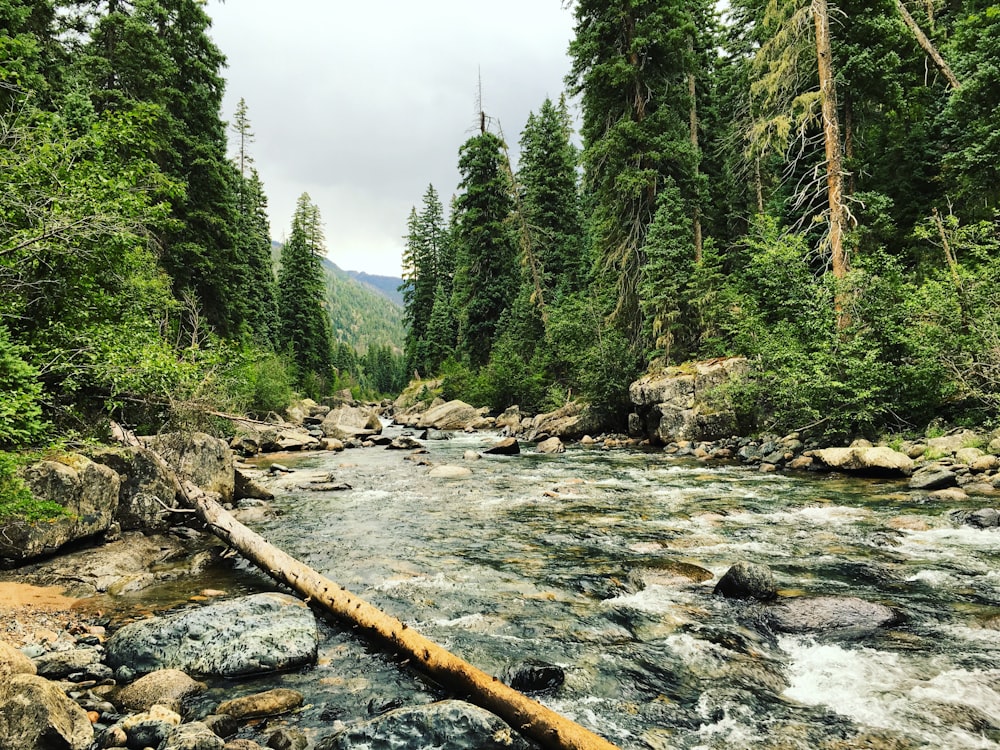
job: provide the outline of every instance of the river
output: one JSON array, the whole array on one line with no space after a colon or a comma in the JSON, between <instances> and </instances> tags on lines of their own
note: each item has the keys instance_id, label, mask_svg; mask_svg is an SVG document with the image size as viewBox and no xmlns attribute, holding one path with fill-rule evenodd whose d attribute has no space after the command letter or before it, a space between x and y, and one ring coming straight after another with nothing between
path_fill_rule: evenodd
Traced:
<instances>
[{"instance_id":1,"label":"river","mask_svg":"<svg viewBox=\"0 0 1000 750\"><path fill-rule=\"evenodd\" d=\"M705 465L651 451L571 447L562 455L531 454L463 461L464 451L484 449L492 437L481 433L426 443L432 464L462 464L474 471L467 480L434 479L404 452L373 448L287 459L300 475L322 470L353 489L333 492L281 491L274 502L275 517L253 524L267 539L489 673L529 658L561 665L567 675L563 687L539 700L627 749L695 749L1000 748L1000 549L998 532L954 526L943 508L910 495L904 483L817 475L763 474L744 466ZM201 704L281 685L303 691L308 706L287 721L315 740L342 724L390 708L445 697L437 687L336 623L324 623L318 665L300 672L213 687ZM766 564L774 571L783 596L850 595L891 605L904 613L901 624L874 632L776 636L760 625L753 606L711 595L715 580L739 559ZM236 559L208 583L237 593L271 587L267 580ZM714 579L698 581L700 568L711 572Z\"/></svg>"}]
</instances>

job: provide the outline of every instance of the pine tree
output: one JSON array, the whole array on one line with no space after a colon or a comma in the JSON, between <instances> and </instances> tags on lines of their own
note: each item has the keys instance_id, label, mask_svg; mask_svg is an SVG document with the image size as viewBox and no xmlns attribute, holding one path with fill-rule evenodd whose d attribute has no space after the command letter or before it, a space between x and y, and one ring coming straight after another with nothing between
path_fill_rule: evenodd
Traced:
<instances>
[{"instance_id":1,"label":"pine tree","mask_svg":"<svg viewBox=\"0 0 1000 750\"><path fill-rule=\"evenodd\" d=\"M507 173L501 140L491 133L485 132L469 139L460 150L459 168L462 178L456 205L456 267L453 296L458 318L458 352L474 367L480 367L487 362L503 311L508 307L517 291L517 245L508 223L513 205L510 181Z\"/></svg>"},{"instance_id":2,"label":"pine tree","mask_svg":"<svg viewBox=\"0 0 1000 750\"><path fill-rule=\"evenodd\" d=\"M310 375L326 378L332 376L333 360L333 343L330 319L324 304L325 287L320 259L325 252L319 209L305 192L298 199L289 238L281 251L281 266L278 278L278 306L282 344L288 349L299 368L301 381Z\"/></svg>"},{"instance_id":3,"label":"pine tree","mask_svg":"<svg viewBox=\"0 0 1000 750\"><path fill-rule=\"evenodd\" d=\"M400 287L404 298L404 314L407 327L406 350L407 370L419 371L428 369L426 339L437 287L442 261L446 261L446 232L441 202L433 185L429 185L423 197L423 204L421 210L412 209L408 221L408 230L404 255L404 284Z\"/></svg>"}]
</instances>

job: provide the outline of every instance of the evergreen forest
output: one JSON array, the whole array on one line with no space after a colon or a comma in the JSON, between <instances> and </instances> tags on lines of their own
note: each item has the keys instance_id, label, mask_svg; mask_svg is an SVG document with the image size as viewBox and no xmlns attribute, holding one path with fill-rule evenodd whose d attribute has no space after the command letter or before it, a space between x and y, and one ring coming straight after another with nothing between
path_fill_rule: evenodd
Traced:
<instances>
[{"instance_id":1,"label":"evergreen forest","mask_svg":"<svg viewBox=\"0 0 1000 750\"><path fill-rule=\"evenodd\" d=\"M930 423L995 424L1000 402L1000 5L975 1L732 0L722 13L714 2L576 0L566 7L576 21L564 96L540 102L513 144L485 110L478 129L456 152L461 183L416 195L405 239L404 330L363 338L359 316L335 312L343 284L323 270L325 242L319 207L303 192L275 263L263 182L254 165L250 106L222 113L224 57L210 36L211 20L198 0L0 0L0 451L100 436L111 420L153 431L215 412L267 415L301 395L320 399L345 388L368 398L397 394L412 375L442 378L444 394L498 410L517 403L526 411L546 411L578 398L594 405L610 430L625 426L629 383L647 369L736 354L749 358L753 372L729 392L748 433L809 428L829 439L923 429Z\"/></svg>"},{"instance_id":2,"label":"evergreen forest","mask_svg":"<svg viewBox=\"0 0 1000 750\"><path fill-rule=\"evenodd\" d=\"M1000 404L1000 5L986 2L828 2L817 0L733 0L722 13L715 2L573 1L575 30L564 98L540 102L521 132L516 168L500 127L483 111L480 129L459 150L460 185L447 210L433 185L409 214L405 282L407 371L443 377L444 394L500 410L514 404L534 413L579 397L600 410L609 428L625 428L629 383L646 370L735 354L749 358L751 375L722 394L736 406L746 433L804 430L825 441L927 429L928 425L995 424ZM568 101L580 106L579 134Z\"/></svg>"}]
</instances>

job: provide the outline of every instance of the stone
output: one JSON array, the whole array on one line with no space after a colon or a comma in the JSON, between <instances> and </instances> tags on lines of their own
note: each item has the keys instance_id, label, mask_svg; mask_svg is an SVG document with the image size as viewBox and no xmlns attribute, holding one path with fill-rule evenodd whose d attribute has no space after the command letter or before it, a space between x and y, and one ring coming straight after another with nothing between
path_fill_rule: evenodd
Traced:
<instances>
[{"instance_id":1,"label":"stone","mask_svg":"<svg viewBox=\"0 0 1000 750\"><path fill-rule=\"evenodd\" d=\"M959 450L977 443L982 439L976 433L969 430L962 430L953 434L929 439L926 442L928 452L933 455L946 456L955 455Z\"/></svg>"},{"instance_id":2,"label":"stone","mask_svg":"<svg viewBox=\"0 0 1000 750\"><path fill-rule=\"evenodd\" d=\"M57 684L36 675L26 674L13 674L0 681L0 741L5 750L89 750L94 738L93 727L84 709L67 697Z\"/></svg>"},{"instance_id":3,"label":"stone","mask_svg":"<svg viewBox=\"0 0 1000 750\"><path fill-rule=\"evenodd\" d=\"M937 465L932 466L914 473L909 482L909 488L917 490L936 490L957 485L957 476L955 472Z\"/></svg>"},{"instance_id":4,"label":"stone","mask_svg":"<svg viewBox=\"0 0 1000 750\"><path fill-rule=\"evenodd\" d=\"M1000 510L991 508L983 508L976 510L957 510L949 513L949 517L953 522L968 525L977 528L983 529L1000 527Z\"/></svg>"},{"instance_id":5,"label":"stone","mask_svg":"<svg viewBox=\"0 0 1000 750\"><path fill-rule=\"evenodd\" d=\"M561 439L557 437L552 437L537 444L536 449L537 452L543 454L559 454L565 452L565 447Z\"/></svg>"},{"instance_id":6,"label":"stone","mask_svg":"<svg viewBox=\"0 0 1000 750\"><path fill-rule=\"evenodd\" d=\"M511 437L502 439L490 447L484 450L483 453L489 455L516 455L520 453L520 446L517 440Z\"/></svg>"},{"instance_id":7,"label":"stone","mask_svg":"<svg viewBox=\"0 0 1000 750\"><path fill-rule=\"evenodd\" d=\"M260 744L248 739L235 739L224 743L223 750L266 750Z\"/></svg>"},{"instance_id":8,"label":"stone","mask_svg":"<svg viewBox=\"0 0 1000 750\"><path fill-rule=\"evenodd\" d=\"M977 448L969 447L965 448L961 448L955 452L955 460L960 463L971 467L972 464L986 455L983 451Z\"/></svg>"},{"instance_id":9,"label":"stone","mask_svg":"<svg viewBox=\"0 0 1000 750\"><path fill-rule=\"evenodd\" d=\"M141 675L161 669L174 668L190 673L234 678L294 668L315 662L318 640L315 616L305 603L291 596L275 593L263 593L203 606L127 625L112 635L106 645L108 665L114 668L126 665Z\"/></svg>"},{"instance_id":10,"label":"stone","mask_svg":"<svg viewBox=\"0 0 1000 750\"><path fill-rule=\"evenodd\" d=\"M172 433L142 438L143 444L160 455L174 471L181 482L190 481L206 492L217 492L225 503L232 502L234 494L235 470L233 455L226 442L204 433Z\"/></svg>"},{"instance_id":11,"label":"stone","mask_svg":"<svg viewBox=\"0 0 1000 750\"><path fill-rule=\"evenodd\" d=\"M65 454L54 460L45 460L29 466L21 473L36 499L55 502L68 512L50 521L28 522L18 519L12 519L0 522L0 557L20 563L26 560L52 553L67 544L103 533L111 527L117 509L120 483L117 473L79 454Z\"/></svg>"},{"instance_id":12,"label":"stone","mask_svg":"<svg viewBox=\"0 0 1000 750\"><path fill-rule=\"evenodd\" d=\"M205 691L208 687L203 683L196 681L180 670L172 669L165 669L152 672L140 678L133 683L121 689L114 698L121 708L134 712L148 711L153 705L162 705L177 713L181 711L183 701L187 698Z\"/></svg>"},{"instance_id":13,"label":"stone","mask_svg":"<svg viewBox=\"0 0 1000 750\"><path fill-rule=\"evenodd\" d=\"M565 441L579 438L586 434L598 431L602 426L600 420L593 410L585 403L578 401L572 401L553 411L537 415L530 423L530 428L526 428L527 438L532 441L544 436L548 438L557 437Z\"/></svg>"},{"instance_id":14,"label":"stone","mask_svg":"<svg viewBox=\"0 0 1000 750\"><path fill-rule=\"evenodd\" d=\"M345 450L345 446L343 442L335 438L328 438L323 441L323 446L324 450L334 452L341 452Z\"/></svg>"},{"instance_id":15,"label":"stone","mask_svg":"<svg viewBox=\"0 0 1000 750\"><path fill-rule=\"evenodd\" d=\"M36 674L36 668L34 663L30 658L20 651L4 641L0 641L0 681L5 680L8 676L16 674L27 674L32 675Z\"/></svg>"},{"instance_id":16,"label":"stone","mask_svg":"<svg viewBox=\"0 0 1000 750\"><path fill-rule=\"evenodd\" d=\"M523 693L530 694L555 691L565 682L565 673L562 668L540 660L527 660L507 667L500 676L501 681L513 688Z\"/></svg>"},{"instance_id":17,"label":"stone","mask_svg":"<svg viewBox=\"0 0 1000 750\"><path fill-rule=\"evenodd\" d=\"M93 665L101 662L101 654L94 648L83 648L49 652L34 660L36 668L36 673L40 676L55 680L67 678L70 674L82 671Z\"/></svg>"},{"instance_id":18,"label":"stone","mask_svg":"<svg viewBox=\"0 0 1000 750\"><path fill-rule=\"evenodd\" d=\"M483 423L483 416L479 410L469 404L459 400L452 400L430 408L420 416L415 426L421 429L448 430L463 430L470 427L476 428Z\"/></svg>"},{"instance_id":19,"label":"stone","mask_svg":"<svg viewBox=\"0 0 1000 750\"><path fill-rule=\"evenodd\" d=\"M427 705L396 709L370 720L355 724L319 742L316 750L356 750L360 748L432 748L436 750L530 750L536 746L517 734L503 721L486 710L462 701L448 700Z\"/></svg>"},{"instance_id":20,"label":"stone","mask_svg":"<svg viewBox=\"0 0 1000 750\"><path fill-rule=\"evenodd\" d=\"M274 498L274 494L245 472L237 468L234 473L234 500L251 499L266 501L272 501Z\"/></svg>"},{"instance_id":21,"label":"stone","mask_svg":"<svg viewBox=\"0 0 1000 750\"><path fill-rule=\"evenodd\" d=\"M137 446L101 449L91 454L92 460L114 470L120 478L120 485L118 505L114 518L122 530L165 531L170 527L171 515L165 512L165 508L177 508L180 485L175 473L161 456L147 448Z\"/></svg>"},{"instance_id":22,"label":"stone","mask_svg":"<svg viewBox=\"0 0 1000 750\"><path fill-rule=\"evenodd\" d=\"M934 500L951 503L960 503L969 499L968 494L963 489L956 487L944 488L946 489L935 490L929 493L929 497Z\"/></svg>"},{"instance_id":23,"label":"stone","mask_svg":"<svg viewBox=\"0 0 1000 750\"><path fill-rule=\"evenodd\" d=\"M348 404L341 404L331 409L323 419L320 428L326 438L332 438L343 441L355 438L363 438L382 433L382 425L374 407Z\"/></svg>"},{"instance_id":24,"label":"stone","mask_svg":"<svg viewBox=\"0 0 1000 750\"><path fill-rule=\"evenodd\" d=\"M279 688L226 701L220 704L215 710L216 714L232 716L237 719L257 718L275 716L290 712L303 704L304 698L302 694L290 689Z\"/></svg>"},{"instance_id":25,"label":"stone","mask_svg":"<svg viewBox=\"0 0 1000 750\"><path fill-rule=\"evenodd\" d=\"M235 718L227 715L211 714L202 719L202 723L209 727L216 735L224 739L236 734L239 728L239 724Z\"/></svg>"},{"instance_id":26,"label":"stone","mask_svg":"<svg viewBox=\"0 0 1000 750\"><path fill-rule=\"evenodd\" d=\"M523 417L520 410L519 406L515 405L509 407L496 419L496 427L505 430L505 434L512 435L519 432Z\"/></svg>"},{"instance_id":27,"label":"stone","mask_svg":"<svg viewBox=\"0 0 1000 750\"><path fill-rule=\"evenodd\" d=\"M786 468L790 470L805 471L812 469L814 465L814 461L812 456L799 456L793 459L786 464Z\"/></svg>"},{"instance_id":28,"label":"stone","mask_svg":"<svg viewBox=\"0 0 1000 750\"><path fill-rule=\"evenodd\" d=\"M225 743L214 732L201 722L192 722L175 727L159 745L158 750L222 750Z\"/></svg>"},{"instance_id":29,"label":"stone","mask_svg":"<svg viewBox=\"0 0 1000 750\"><path fill-rule=\"evenodd\" d=\"M463 455L463 459L467 461L477 461L482 459L482 455L478 452L473 450L466 450Z\"/></svg>"},{"instance_id":30,"label":"stone","mask_svg":"<svg viewBox=\"0 0 1000 750\"><path fill-rule=\"evenodd\" d=\"M860 445L847 448L830 448L810 451L806 455L811 457L828 469L864 476L882 477L905 476L912 474L915 466L914 461L905 454L885 446L871 447Z\"/></svg>"},{"instance_id":31,"label":"stone","mask_svg":"<svg viewBox=\"0 0 1000 750\"><path fill-rule=\"evenodd\" d=\"M899 620L898 614L888 606L852 597L831 597L805 597L785 599L767 608L764 618L774 630L791 633L816 632L847 629L856 630L872 630L894 624Z\"/></svg>"},{"instance_id":32,"label":"stone","mask_svg":"<svg viewBox=\"0 0 1000 750\"><path fill-rule=\"evenodd\" d=\"M463 479L471 476L473 472L469 468L460 466L450 465L440 465L432 468L428 473L429 477L444 479Z\"/></svg>"},{"instance_id":33,"label":"stone","mask_svg":"<svg viewBox=\"0 0 1000 750\"><path fill-rule=\"evenodd\" d=\"M412 437L406 436L398 436L386 446L387 449L396 450L409 450L422 449L423 445Z\"/></svg>"},{"instance_id":34,"label":"stone","mask_svg":"<svg viewBox=\"0 0 1000 750\"><path fill-rule=\"evenodd\" d=\"M777 595L777 585L772 572L767 566L741 561L732 566L721 578L715 587L714 593L727 598L748 599L752 598L761 601L773 600Z\"/></svg>"},{"instance_id":35,"label":"stone","mask_svg":"<svg viewBox=\"0 0 1000 750\"><path fill-rule=\"evenodd\" d=\"M994 472L1000 470L1000 456L989 454L985 454L972 461L969 465L970 470L975 473L981 473Z\"/></svg>"},{"instance_id":36,"label":"stone","mask_svg":"<svg viewBox=\"0 0 1000 750\"><path fill-rule=\"evenodd\" d=\"M267 746L273 750L305 750L308 746L308 739L302 731L285 728L280 728L268 737Z\"/></svg>"}]
</instances>

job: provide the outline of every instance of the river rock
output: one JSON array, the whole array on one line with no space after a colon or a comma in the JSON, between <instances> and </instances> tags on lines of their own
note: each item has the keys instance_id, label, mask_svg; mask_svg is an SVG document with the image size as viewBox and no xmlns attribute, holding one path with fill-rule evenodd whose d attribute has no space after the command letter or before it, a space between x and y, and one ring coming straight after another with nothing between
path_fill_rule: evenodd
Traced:
<instances>
[{"instance_id":1,"label":"river rock","mask_svg":"<svg viewBox=\"0 0 1000 750\"><path fill-rule=\"evenodd\" d=\"M482 452L485 454L492 455L516 455L520 453L520 446L518 442L515 438L510 437L502 439Z\"/></svg>"},{"instance_id":2,"label":"river rock","mask_svg":"<svg viewBox=\"0 0 1000 750\"><path fill-rule=\"evenodd\" d=\"M920 470L913 474L909 482L909 488L917 490L926 490L924 491L943 489L949 487L957 486L957 474L951 470L936 464Z\"/></svg>"},{"instance_id":3,"label":"river rock","mask_svg":"<svg viewBox=\"0 0 1000 750\"><path fill-rule=\"evenodd\" d=\"M94 738L92 725L85 711L65 695L58 685L39 676L27 674L13 674L5 677L0 683L0 745L5 750L88 750Z\"/></svg>"},{"instance_id":4,"label":"river rock","mask_svg":"<svg viewBox=\"0 0 1000 750\"><path fill-rule=\"evenodd\" d=\"M975 473L983 473L994 472L1000 469L1000 456L989 454L985 454L972 461L969 465L970 470Z\"/></svg>"},{"instance_id":5,"label":"river rock","mask_svg":"<svg viewBox=\"0 0 1000 750\"><path fill-rule=\"evenodd\" d=\"M345 441L355 438L362 438L382 433L382 425L375 408L369 406L342 404L330 410L323 420L320 427L325 437Z\"/></svg>"},{"instance_id":6,"label":"river rock","mask_svg":"<svg viewBox=\"0 0 1000 750\"><path fill-rule=\"evenodd\" d=\"M540 414L527 422L524 427L528 440L535 440L540 438L557 437L563 440L570 440L578 438L586 434L600 430L601 426L600 420L588 404L578 401L572 401L552 412Z\"/></svg>"},{"instance_id":7,"label":"river rock","mask_svg":"<svg viewBox=\"0 0 1000 750\"><path fill-rule=\"evenodd\" d=\"M235 477L233 455L228 446L224 441L206 434L196 433L172 433L142 438L143 444L160 455L175 472L181 481L190 481L206 492L216 492L227 503L233 501Z\"/></svg>"},{"instance_id":8,"label":"river rock","mask_svg":"<svg viewBox=\"0 0 1000 750\"><path fill-rule=\"evenodd\" d=\"M775 631L794 633L847 629L858 630L872 630L894 624L899 618L897 613L887 606L853 597L801 597L788 599L766 608L765 619Z\"/></svg>"},{"instance_id":9,"label":"river rock","mask_svg":"<svg viewBox=\"0 0 1000 750\"><path fill-rule=\"evenodd\" d=\"M771 571L767 566L739 561L726 572L715 586L714 593L728 598L747 599L751 598L761 601L767 601L773 599L777 596L777 584Z\"/></svg>"},{"instance_id":10,"label":"river rock","mask_svg":"<svg viewBox=\"0 0 1000 750\"><path fill-rule=\"evenodd\" d=\"M953 511L948 514L950 519L955 523L968 525L977 528L985 529L1000 527L1000 510L992 508L983 508L976 510L959 510Z\"/></svg>"},{"instance_id":11,"label":"river rock","mask_svg":"<svg viewBox=\"0 0 1000 750\"><path fill-rule=\"evenodd\" d=\"M94 648L81 648L58 651L52 651L44 654L34 660L37 675L54 680L64 679L76 672L81 672L102 661L101 653Z\"/></svg>"},{"instance_id":12,"label":"river rock","mask_svg":"<svg viewBox=\"0 0 1000 750\"><path fill-rule=\"evenodd\" d=\"M115 518L122 530L165 531L170 527L171 515L165 512L165 508L176 508L181 486L175 473L161 456L146 447L134 447L108 448L96 451L90 455L93 461L113 469L120 477L119 501Z\"/></svg>"},{"instance_id":13,"label":"river rock","mask_svg":"<svg viewBox=\"0 0 1000 750\"><path fill-rule=\"evenodd\" d=\"M477 429L485 424L482 412L469 404L459 400L452 400L432 407L422 414L414 425L421 429L448 430L463 430L467 428Z\"/></svg>"},{"instance_id":14,"label":"river rock","mask_svg":"<svg viewBox=\"0 0 1000 750\"><path fill-rule=\"evenodd\" d=\"M274 498L274 494L248 474L240 469L236 469L234 475L234 500L252 499L266 501L272 501Z\"/></svg>"},{"instance_id":15,"label":"river rock","mask_svg":"<svg viewBox=\"0 0 1000 750\"><path fill-rule=\"evenodd\" d=\"M441 479L463 479L472 475L472 470L466 467L451 465L440 465L434 467L428 472L428 476Z\"/></svg>"},{"instance_id":16,"label":"river rock","mask_svg":"<svg viewBox=\"0 0 1000 750\"><path fill-rule=\"evenodd\" d=\"M927 449L930 454L941 456L949 456L954 455L962 449L968 447L981 441L981 437L974 432L969 430L961 430L952 434L929 439L926 441L927 445Z\"/></svg>"},{"instance_id":17,"label":"river rock","mask_svg":"<svg viewBox=\"0 0 1000 750\"><path fill-rule=\"evenodd\" d=\"M463 459L467 461L477 461L482 459L482 455L478 452L470 449L465 451L463 455Z\"/></svg>"},{"instance_id":18,"label":"river rock","mask_svg":"<svg viewBox=\"0 0 1000 750\"><path fill-rule=\"evenodd\" d=\"M308 739L302 731L285 727L281 727L274 732L268 737L267 746L273 750L306 750L309 744Z\"/></svg>"},{"instance_id":19,"label":"river rock","mask_svg":"<svg viewBox=\"0 0 1000 750\"><path fill-rule=\"evenodd\" d=\"M396 450L411 450L422 449L423 445L412 437L406 436L398 436L386 446L387 449Z\"/></svg>"},{"instance_id":20,"label":"river rock","mask_svg":"<svg viewBox=\"0 0 1000 750\"><path fill-rule=\"evenodd\" d=\"M20 562L51 553L71 542L94 536L110 528L117 510L120 486L120 480L116 472L81 455L67 453L56 460L44 460L28 467L21 473L36 499L54 502L66 509L67 514L49 521L31 522L15 519L0 522L0 558Z\"/></svg>"},{"instance_id":21,"label":"river rock","mask_svg":"<svg viewBox=\"0 0 1000 750\"><path fill-rule=\"evenodd\" d=\"M211 729L201 722L191 722L179 726L173 729L159 745L158 750L222 750L225 744Z\"/></svg>"},{"instance_id":22,"label":"river rock","mask_svg":"<svg viewBox=\"0 0 1000 750\"><path fill-rule=\"evenodd\" d=\"M304 698L302 694L297 691L283 688L279 688L222 702L215 710L215 714L228 715L237 719L260 718L280 715L293 710L303 704Z\"/></svg>"},{"instance_id":23,"label":"river rock","mask_svg":"<svg viewBox=\"0 0 1000 750\"><path fill-rule=\"evenodd\" d=\"M477 706L459 700L447 700L427 705L397 709L370 720L349 726L344 730L321 741L316 750L356 750L360 748L429 748L437 750L532 750L535 746L517 734L500 718Z\"/></svg>"},{"instance_id":24,"label":"river rock","mask_svg":"<svg viewBox=\"0 0 1000 750\"><path fill-rule=\"evenodd\" d=\"M874 447L859 445L855 445L847 448L829 448L811 451L807 454L828 469L866 476L882 477L887 476L909 476L914 471L914 461L909 456L885 446Z\"/></svg>"},{"instance_id":25,"label":"river rock","mask_svg":"<svg viewBox=\"0 0 1000 750\"><path fill-rule=\"evenodd\" d=\"M189 697L203 692L208 688L205 684L194 680L182 671L174 669L164 669L149 673L119 691L115 697L117 704L124 709L135 712L146 712L155 705L162 705L175 712L180 713L183 701Z\"/></svg>"},{"instance_id":26,"label":"river rock","mask_svg":"<svg viewBox=\"0 0 1000 750\"><path fill-rule=\"evenodd\" d=\"M562 686L565 680L565 673L563 669L555 665L540 660L527 660L520 663L507 667L500 676L501 681L518 691L529 694L553 691Z\"/></svg>"},{"instance_id":27,"label":"river rock","mask_svg":"<svg viewBox=\"0 0 1000 750\"><path fill-rule=\"evenodd\" d=\"M213 604L127 625L115 633L107 642L107 663L114 668L127 666L142 675L159 669L174 668L191 673L229 677L239 677L294 668L315 661L318 641L315 616L305 603L293 597L276 593L264 593Z\"/></svg>"},{"instance_id":28,"label":"river rock","mask_svg":"<svg viewBox=\"0 0 1000 750\"><path fill-rule=\"evenodd\" d=\"M17 649L3 641L0 641L0 680L5 679L10 675L15 674L36 674L36 668L34 662L27 656Z\"/></svg>"},{"instance_id":29,"label":"river rock","mask_svg":"<svg viewBox=\"0 0 1000 750\"><path fill-rule=\"evenodd\" d=\"M557 437L552 437L539 443L536 447L536 452L543 454L559 454L565 452L565 447L562 441Z\"/></svg>"}]
</instances>

